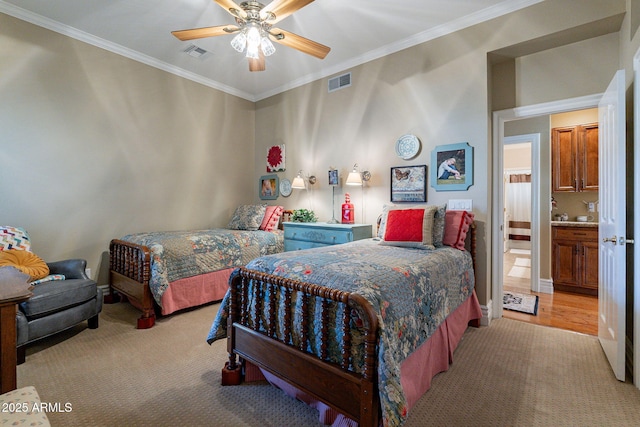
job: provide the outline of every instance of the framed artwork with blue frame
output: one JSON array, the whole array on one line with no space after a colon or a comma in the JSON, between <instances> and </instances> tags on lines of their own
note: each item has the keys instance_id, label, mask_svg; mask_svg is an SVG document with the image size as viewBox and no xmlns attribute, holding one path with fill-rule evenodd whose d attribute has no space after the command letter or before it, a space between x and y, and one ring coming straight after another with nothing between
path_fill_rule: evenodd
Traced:
<instances>
[{"instance_id":1,"label":"framed artwork with blue frame","mask_svg":"<svg viewBox=\"0 0 640 427\"><path fill-rule=\"evenodd\" d=\"M466 142L462 143L436 146L431 155L431 186L437 191L466 191L473 183L473 148Z\"/></svg>"},{"instance_id":2,"label":"framed artwork with blue frame","mask_svg":"<svg viewBox=\"0 0 640 427\"><path fill-rule=\"evenodd\" d=\"M279 191L279 181L278 176L274 174L275 175L265 175L260 177L259 184L259 191L260 199L265 200L273 200L277 199Z\"/></svg>"}]
</instances>

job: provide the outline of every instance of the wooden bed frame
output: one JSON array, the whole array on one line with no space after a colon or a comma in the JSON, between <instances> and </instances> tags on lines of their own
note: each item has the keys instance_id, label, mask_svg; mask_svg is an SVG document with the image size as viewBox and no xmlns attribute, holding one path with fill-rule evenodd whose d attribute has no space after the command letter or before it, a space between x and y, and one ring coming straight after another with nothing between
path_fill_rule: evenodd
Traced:
<instances>
[{"instance_id":1,"label":"wooden bed frame","mask_svg":"<svg viewBox=\"0 0 640 427\"><path fill-rule=\"evenodd\" d=\"M151 276L151 252L147 246L132 243L117 239L112 239L109 247L110 259L109 287L110 293L104 297L104 302L108 304L126 300L143 313L137 321L137 329L148 329L155 325L156 311L159 315L159 308L153 297L149 284ZM282 222L287 220L293 214L293 210L284 210L278 227L282 229Z\"/></svg>"},{"instance_id":2,"label":"wooden bed frame","mask_svg":"<svg viewBox=\"0 0 640 427\"><path fill-rule=\"evenodd\" d=\"M236 385L241 383L242 361L248 361L270 372L293 386L355 420L362 426L379 426L380 406L377 379L378 356L377 352L378 324L376 312L368 301L360 295L241 268L231 279L231 295L227 328L227 348L229 359L222 371L222 385ZM344 338L340 344L342 361L338 364L327 361L327 350L330 338L327 330L328 306L336 304L359 310L365 332L364 349L364 364L361 374L349 370L352 339L349 324L349 310L343 310L344 318L340 320ZM288 310L285 315L283 341L276 336L276 299L270 299L269 307L262 307L257 303L254 313L248 313L248 301L262 301L265 294L278 287L284 290L285 304L290 305L292 291L303 293L302 305L301 335L305 337L299 347L290 344L292 319ZM322 319L321 356L305 351L308 338L304 332L310 319L306 306L311 298L322 297ZM476 231L473 223L466 243L471 253L475 272L476 242ZM263 325L260 320L259 312L268 308L269 316ZM252 294L248 295L246 283L253 280ZM480 327L480 319L470 322L475 327ZM261 325L267 333L257 332Z\"/></svg>"},{"instance_id":3,"label":"wooden bed frame","mask_svg":"<svg viewBox=\"0 0 640 427\"><path fill-rule=\"evenodd\" d=\"M155 308L155 302L149 284L151 268L150 264L151 260L150 250L145 246L132 243L117 239L113 239L110 243L109 251L110 255L109 294L104 296L104 302L108 304L127 300L135 307L142 311L142 315L137 321L137 329L147 329L154 326L156 317Z\"/></svg>"}]
</instances>

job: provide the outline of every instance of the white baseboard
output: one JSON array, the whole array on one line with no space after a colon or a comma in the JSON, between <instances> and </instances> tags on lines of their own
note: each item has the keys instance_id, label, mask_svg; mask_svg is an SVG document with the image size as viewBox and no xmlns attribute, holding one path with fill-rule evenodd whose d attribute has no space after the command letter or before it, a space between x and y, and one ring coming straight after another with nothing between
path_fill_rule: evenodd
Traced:
<instances>
[{"instance_id":1,"label":"white baseboard","mask_svg":"<svg viewBox=\"0 0 640 427\"><path fill-rule=\"evenodd\" d=\"M540 292L542 293L553 294L554 290L553 284L553 280L551 279L540 279L539 282L540 288Z\"/></svg>"},{"instance_id":2,"label":"white baseboard","mask_svg":"<svg viewBox=\"0 0 640 427\"><path fill-rule=\"evenodd\" d=\"M490 326L491 319L492 317L492 302L493 301L489 300L487 305L481 305L482 317L480 322L481 326Z\"/></svg>"}]
</instances>

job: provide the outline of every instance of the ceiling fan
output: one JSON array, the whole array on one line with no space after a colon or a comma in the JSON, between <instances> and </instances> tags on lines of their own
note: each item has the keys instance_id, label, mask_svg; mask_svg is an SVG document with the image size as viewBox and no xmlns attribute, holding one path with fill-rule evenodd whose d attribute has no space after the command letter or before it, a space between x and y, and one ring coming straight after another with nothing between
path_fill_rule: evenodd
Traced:
<instances>
[{"instance_id":1,"label":"ceiling fan","mask_svg":"<svg viewBox=\"0 0 640 427\"><path fill-rule=\"evenodd\" d=\"M245 1L239 4L231 0L213 0L219 5L229 12L235 19L237 25L225 25L192 29L172 31L173 35L183 41L237 33L230 43L239 52L246 50L250 71L265 71L265 56L269 56L275 52L272 41L295 49L323 60L329 52L331 48L290 32L277 28L272 26L313 1L314 0L274 0L266 6L256 1Z\"/></svg>"}]
</instances>

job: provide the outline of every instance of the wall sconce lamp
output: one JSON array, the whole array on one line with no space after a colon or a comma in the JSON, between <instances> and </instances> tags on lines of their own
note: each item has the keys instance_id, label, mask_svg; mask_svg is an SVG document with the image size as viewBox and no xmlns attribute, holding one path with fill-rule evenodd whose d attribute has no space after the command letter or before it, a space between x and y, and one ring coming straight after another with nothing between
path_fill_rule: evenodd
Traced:
<instances>
[{"instance_id":1,"label":"wall sconce lamp","mask_svg":"<svg viewBox=\"0 0 640 427\"><path fill-rule=\"evenodd\" d=\"M303 177L303 171L299 170L297 175L293 180L291 187L294 189L306 189L305 179L309 182L310 186L315 184L317 180L315 176L313 175L305 177Z\"/></svg>"},{"instance_id":2,"label":"wall sconce lamp","mask_svg":"<svg viewBox=\"0 0 640 427\"><path fill-rule=\"evenodd\" d=\"M358 165L354 164L353 170L348 175L347 179L345 183L347 185L351 185L355 186L357 185L362 186L364 181L365 183L371 179L371 175L369 171L357 172Z\"/></svg>"}]
</instances>

